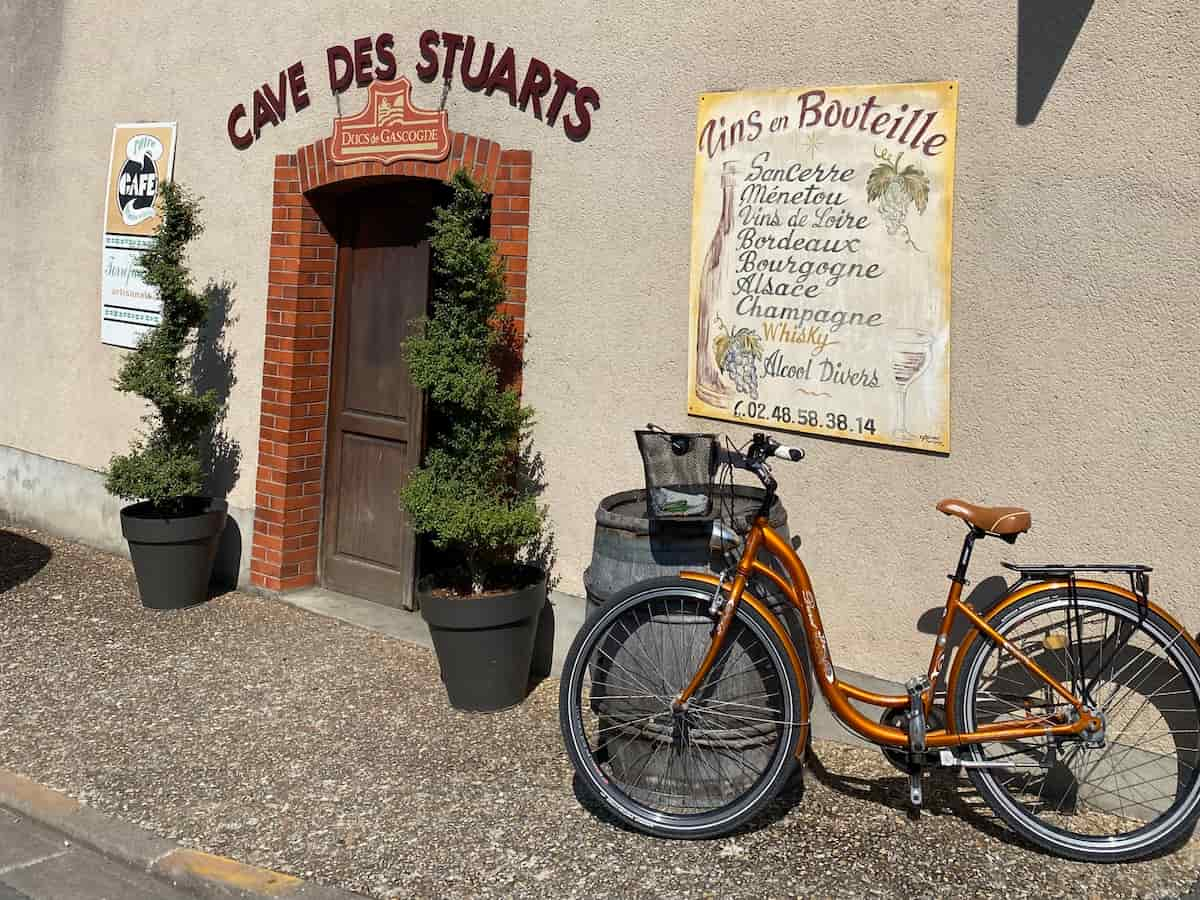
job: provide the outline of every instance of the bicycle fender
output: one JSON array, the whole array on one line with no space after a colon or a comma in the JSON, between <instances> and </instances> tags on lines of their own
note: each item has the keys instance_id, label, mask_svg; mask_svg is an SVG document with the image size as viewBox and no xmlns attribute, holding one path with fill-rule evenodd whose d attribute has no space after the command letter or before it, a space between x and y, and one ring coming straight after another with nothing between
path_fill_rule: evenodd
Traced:
<instances>
[{"instance_id":1,"label":"bicycle fender","mask_svg":"<svg viewBox=\"0 0 1200 900\"><path fill-rule=\"evenodd\" d=\"M946 683L945 713L947 721L947 731L951 733L957 731L954 713L958 680L961 664L972 644L981 634L978 627L974 625L959 643ZM1011 605L1036 593L1048 590L1068 590L1070 585L1065 581L1040 581L1028 584L1010 593L983 614L983 618L989 623ZM1128 590L1109 583L1090 580L1075 580L1076 588L1089 588L1113 593L1136 603L1139 599ZM1172 616L1153 602L1146 602L1149 609L1179 631L1200 655L1200 643Z\"/></svg>"},{"instance_id":2,"label":"bicycle fender","mask_svg":"<svg viewBox=\"0 0 1200 900\"><path fill-rule=\"evenodd\" d=\"M745 602L758 612L769 625L784 645L795 673L801 704L801 725L800 739L797 745L796 758L802 761L808 742L811 725L811 701L802 661L788 632L778 618L763 601L751 592L748 586L743 590L741 602ZM708 572L684 570L678 573L678 577L686 580L699 582L715 587L720 583L720 578ZM722 586L722 590L728 595L729 591L727 586Z\"/></svg>"}]
</instances>

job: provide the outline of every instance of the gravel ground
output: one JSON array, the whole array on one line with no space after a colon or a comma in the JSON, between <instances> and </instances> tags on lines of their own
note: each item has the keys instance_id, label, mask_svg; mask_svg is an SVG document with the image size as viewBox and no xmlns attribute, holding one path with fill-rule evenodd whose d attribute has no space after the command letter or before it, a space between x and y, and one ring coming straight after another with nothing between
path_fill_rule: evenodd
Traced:
<instances>
[{"instance_id":1,"label":"gravel ground","mask_svg":"<svg viewBox=\"0 0 1200 900\"><path fill-rule=\"evenodd\" d=\"M11 524L0 528L0 767L9 768L188 846L380 897L803 896L844 897L1176 897L1190 890L1200 868L1200 839L1165 857L1131 865L1087 866L1049 857L1023 845L994 820L963 779L934 779L919 822L907 815L907 783L873 751L819 742L803 788L784 797L753 827L736 837L697 843L664 842L621 830L578 800L557 727L557 682L546 681L517 710L472 717L448 708L430 652L253 596L231 592L193 610L159 614L141 609L129 562Z\"/></svg>"}]
</instances>

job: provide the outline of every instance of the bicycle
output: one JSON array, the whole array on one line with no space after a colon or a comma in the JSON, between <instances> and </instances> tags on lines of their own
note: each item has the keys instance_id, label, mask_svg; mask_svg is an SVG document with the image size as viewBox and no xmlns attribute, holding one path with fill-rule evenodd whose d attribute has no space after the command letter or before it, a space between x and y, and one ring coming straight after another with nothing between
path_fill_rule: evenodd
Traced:
<instances>
[{"instance_id":1,"label":"bicycle","mask_svg":"<svg viewBox=\"0 0 1200 900\"><path fill-rule=\"evenodd\" d=\"M1186 838L1200 812L1200 644L1149 597L1148 565L1002 564L1020 577L1001 600L979 612L961 598L975 542L994 537L1012 543L1032 525L1027 510L942 500L936 508L968 526L926 674L908 680L904 695L878 695L837 677L808 571L792 547L766 521L778 487L767 459L802 460L804 452L757 433L745 448L725 454L724 464L755 474L764 488L762 504L744 537L715 519L712 544L732 564L720 575L696 570L632 584L586 621L565 658L560 691L560 721L568 754L583 784L618 820L643 833L668 838L708 838L730 833L768 805L802 761L809 736L810 691L806 655L825 701L843 725L880 747L910 778L910 801L918 813L923 799L922 774L932 768L965 769L983 799L1017 834L1052 853L1083 861L1125 861L1149 856ZM777 590L800 612L805 647L799 648L764 600L765 588ZM943 689L940 685L952 626L961 614L972 626L955 651ZM713 436L665 435L677 456L698 438ZM1087 577L1100 573L1129 577L1129 589ZM851 700L883 709L878 723L861 714ZM647 490L656 490L647 461Z\"/></svg>"}]
</instances>

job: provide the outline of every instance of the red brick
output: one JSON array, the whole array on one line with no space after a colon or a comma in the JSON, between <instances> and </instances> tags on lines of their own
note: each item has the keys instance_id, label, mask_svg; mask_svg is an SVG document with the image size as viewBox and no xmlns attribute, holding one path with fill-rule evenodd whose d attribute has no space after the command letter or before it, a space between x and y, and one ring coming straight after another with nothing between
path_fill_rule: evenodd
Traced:
<instances>
[{"instance_id":1,"label":"red brick","mask_svg":"<svg viewBox=\"0 0 1200 900\"><path fill-rule=\"evenodd\" d=\"M495 184L497 179L500 166L500 162L502 150L498 143L492 143L486 163L485 170L485 182L489 187Z\"/></svg>"},{"instance_id":2,"label":"red brick","mask_svg":"<svg viewBox=\"0 0 1200 900\"><path fill-rule=\"evenodd\" d=\"M284 499L282 507L285 511L302 510L307 510L315 506L319 506L319 498L315 496L305 496L298 494L294 496L289 496Z\"/></svg>"},{"instance_id":3,"label":"red brick","mask_svg":"<svg viewBox=\"0 0 1200 900\"><path fill-rule=\"evenodd\" d=\"M284 523L284 515L282 512L259 506L255 511L256 519L267 523L280 524Z\"/></svg>"},{"instance_id":4,"label":"red brick","mask_svg":"<svg viewBox=\"0 0 1200 900\"><path fill-rule=\"evenodd\" d=\"M511 181L500 180L497 184L495 190L495 196L510 196L525 197L529 196L530 187L529 182Z\"/></svg>"},{"instance_id":5,"label":"red brick","mask_svg":"<svg viewBox=\"0 0 1200 900\"><path fill-rule=\"evenodd\" d=\"M510 241L500 241L497 245L499 252L505 257L510 259L516 257L524 258L527 251L527 244L524 242Z\"/></svg>"},{"instance_id":6,"label":"red brick","mask_svg":"<svg viewBox=\"0 0 1200 900\"><path fill-rule=\"evenodd\" d=\"M315 143L313 156L315 168L315 184L322 184L328 181L328 177L326 167L326 159L324 141L319 141Z\"/></svg>"},{"instance_id":7,"label":"red brick","mask_svg":"<svg viewBox=\"0 0 1200 900\"><path fill-rule=\"evenodd\" d=\"M491 219L492 225L526 226L528 223L528 213L524 212L498 211L494 210Z\"/></svg>"}]
</instances>

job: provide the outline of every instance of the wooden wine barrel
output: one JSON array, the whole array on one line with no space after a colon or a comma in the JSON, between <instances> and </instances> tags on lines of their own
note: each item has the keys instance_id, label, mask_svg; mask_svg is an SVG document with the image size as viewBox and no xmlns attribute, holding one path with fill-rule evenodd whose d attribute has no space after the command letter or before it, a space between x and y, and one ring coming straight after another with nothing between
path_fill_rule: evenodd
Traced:
<instances>
[{"instance_id":1,"label":"wooden wine barrel","mask_svg":"<svg viewBox=\"0 0 1200 900\"><path fill-rule=\"evenodd\" d=\"M583 579L588 602L593 611L630 585L651 578L676 574L683 569L708 570L718 575L727 563L709 548L710 521L654 521L647 518L645 489L618 492L604 498L596 509L592 559ZM724 520L740 534L745 534L762 501L763 489L754 486L734 485L731 502L728 490L714 500L714 513L720 511ZM771 527L788 540L789 536L787 512L777 496L768 518ZM789 606L772 585L770 592L772 607L778 611ZM802 635L793 625L799 627L799 619L793 616L794 621L787 623L794 640Z\"/></svg>"}]
</instances>

